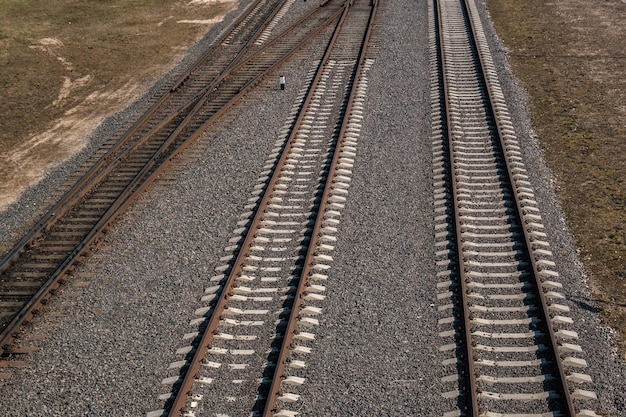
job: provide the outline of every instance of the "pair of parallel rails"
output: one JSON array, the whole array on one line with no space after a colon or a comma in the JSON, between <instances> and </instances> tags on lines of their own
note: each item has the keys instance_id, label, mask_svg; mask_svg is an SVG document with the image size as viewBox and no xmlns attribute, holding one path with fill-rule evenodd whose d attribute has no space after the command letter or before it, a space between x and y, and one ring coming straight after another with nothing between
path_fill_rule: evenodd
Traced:
<instances>
[{"instance_id":1,"label":"pair of parallel rails","mask_svg":"<svg viewBox=\"0 0 626 417\"><path fill-rule=\"evenodd\" d=\"M430 5L431 35L431 72L434 131L433 137L437 259L441 281L440 336L448 342L439 349L449 355L443 362L449 375L442 380L446 387L456 387L442 394L453 403L446 417L462 415L497 417L598 416L591 408L597 395L585 388L592 382L589 376L578 371L587 365L580 355L583 349L576 343L577 333L568 329L574 322L567 315L569 308L560 302L566 297L558 291L562 288L527 171L521 157L521 150L505 101L474 0L437 0Z\"/></svg>"},{"instance_id":2,"label":"pair of parallel rails","mask_svg":"<svg viewBox=\"0 0 626 417\"><path fill-rule=\"evenodd\" d=\"M148 413L148 417L202 414L203 409L219 415L249 415L287 417L298 415L293 409L300 399L299 388L306 380L298 373L307 366L306 359L316 335L310 330L319 324L316 317L323 310L318 305L324 298L326 272L332 260L336 229L348 191L362 114L364 95L366 56L379 3L368 0L357 0L346 5L331 34L326 47L285 129L285 138L279 140L265 167L267 171L259 180L232 240L233 245L225 250L232 254L227 263L216 268L220 274L211 279L218 284L205 290L210 304L198 312L204 317L191 323L198 326L190 345L179 350L185 359L169 365L177 374L163 380L165 385L171 384L171 391L159 397L165 401L165 408ZM272 321L272 313L279 317Z\"/></svg>"}]
</instances>

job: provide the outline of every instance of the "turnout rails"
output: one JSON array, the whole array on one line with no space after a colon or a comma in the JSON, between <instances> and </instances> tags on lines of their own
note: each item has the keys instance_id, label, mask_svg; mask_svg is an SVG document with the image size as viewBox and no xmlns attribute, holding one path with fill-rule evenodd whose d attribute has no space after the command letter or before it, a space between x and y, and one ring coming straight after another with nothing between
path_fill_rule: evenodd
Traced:
<instances>
[{"instance_id":1,"label":"turnout rails","mask_svg":"<svg viewBox=\"0 0 626 417\"><path fill-rule=\"evenodd\" d=\"M364 0L351 3L344 9L306 91L294 108L294 117L285 128L285 137L278 140L275 151L267 162L265 175L259 181L231 241L234 245L226 249L228 262L215 270L220 273L211 279L217 284L206 289L207 307L196 312L202 317L190 323L198 328L188 336L193 342L179 350L185 359L171 364L169 369L175 374L162 380L172 390L159 397L166 402L164 408L148 413L148 417L212 413L230 415L294 416L300 398L298 388L306 379L298 374L307 366L306 356L311 351L325 290L326 270L330 267L338 223L348 190L362 115L362 105L365 87L366 54L378 3Z\"/></svg>"},{"instance_id":2,"label":"turnout rails","mask_svg":"<svg viewBox=\"0 0 626 417\"><path fill-rule=\"evenodd\" d=\"M15 333L25 321L29 320L85 251L93 244L108 226L171 162L175 155L181 152L212 123L290 56L309 42L340 16L345 3L331 0L314 9L298 22L277 36L271 36L270 26L285 3L259 0L222 36L210 50L152 105L150 109L119 139L106 152L0 261L0 352L10 351L10 344Z\"/></svg>"}]
</instances>

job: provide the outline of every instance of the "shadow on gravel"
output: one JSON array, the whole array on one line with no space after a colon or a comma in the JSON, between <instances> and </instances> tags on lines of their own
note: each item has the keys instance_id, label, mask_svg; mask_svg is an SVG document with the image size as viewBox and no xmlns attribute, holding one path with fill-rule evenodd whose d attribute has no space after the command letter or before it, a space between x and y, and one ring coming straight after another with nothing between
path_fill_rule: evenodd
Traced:
<instances>
[{"instance_id":1,"label":"shadow on gravel","mask_svg":"<svg viewBox=\"0 0 626 417\"><path fill-rule=\"evenodd\" d=\"M602 300L591 300L585 297L568 297L569 301L570 300L583 309L589 311L593 313L601 313L604 309L588 303L593 302L594 304L607 303Z\"/></svg>"}]
</instances>

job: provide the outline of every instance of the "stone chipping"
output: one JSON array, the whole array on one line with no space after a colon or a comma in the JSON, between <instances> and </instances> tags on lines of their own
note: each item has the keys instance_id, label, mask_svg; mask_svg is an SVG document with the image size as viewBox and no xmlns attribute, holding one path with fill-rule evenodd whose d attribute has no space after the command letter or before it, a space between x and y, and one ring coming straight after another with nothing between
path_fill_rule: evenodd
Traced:
<instances>
[{"instance_id":1,"label":"stone chipping","mask_svg":"<svg viewBox=\"0 0 626 417\"><path fill-rule=\"evenodd\" d=\"M270 80L213 133L199 158L182 163L172 181L156 182L107 234L102 245L83 261L72 278L23 332L21 345L39 348L21 359L29 362L28 366L9 370L12 376L0 380L0 416L141 416L163 405L156 397L167 390L160 385L168 364L181 359L174 352L184 345L182 338L221 257L245 204L313 63L306 60L284 68L288 86L283 92ZM435 361L440 342L437 331L432 180L427 2L384 1L378 46L369 75L363 122L348 199L342 215L315 346L310 357L299 412L304 416L338 415L435 416L449 410L440 409L442 367ZM538 201L583 348L595 386L600 409L613 416L626 414L626 368L617 356L613 332L600 323L598 310L591 300L572 240L556 199L551 174L543 162L529 116L525 95L507 66L505 51L491 25L482 1L478 1L488 37ZM169 78L159 81L141 101L107 120L93 135L90 148L48 176L1 216L0 231L5 243L20 234L44 210L45 197L106 140L140 111L151 94L173 77L174 69ZM225 26L217 24L181 65L188 64ZM293 3L283 22L315 1Z\"/></svg>"}]
</instances>

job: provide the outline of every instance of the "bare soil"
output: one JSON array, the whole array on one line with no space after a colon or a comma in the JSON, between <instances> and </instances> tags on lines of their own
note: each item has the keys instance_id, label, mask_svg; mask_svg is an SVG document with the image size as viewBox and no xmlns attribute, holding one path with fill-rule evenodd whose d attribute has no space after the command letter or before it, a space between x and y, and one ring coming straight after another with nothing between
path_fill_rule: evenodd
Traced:
<instances>
[{"instance_id":1,"label":"bare soil","mask_svg":"<svg viewBox=\"0 0 626 417\"><path fill-rule=\"evenodd\" d=\"M620 0L589 1L585 0L486 0L496 28L507 48L509 60L516 75L522 82L530 97L532 119L548 164L556 176L559 197L591 283L593 292L605 320L621 332L622 352L626 355L626 84L626 3Z\"/></svg>"},{"instance_id":2,"label":"bare soil","mask_svg":"<svg viewBox=\"0 0 626 417\"><path fill-rule=\"evenodd\" d=\"M30 186L40 180L51 167L64 161L86 146L89 133L109 115L124 108L181 58L185 50L207 32L208 28L236 5L235 0L111 0L103 1L69 0L43 1L12 0L0 2L0 170L0 212Z\"/></svg>"}]
</instances>

